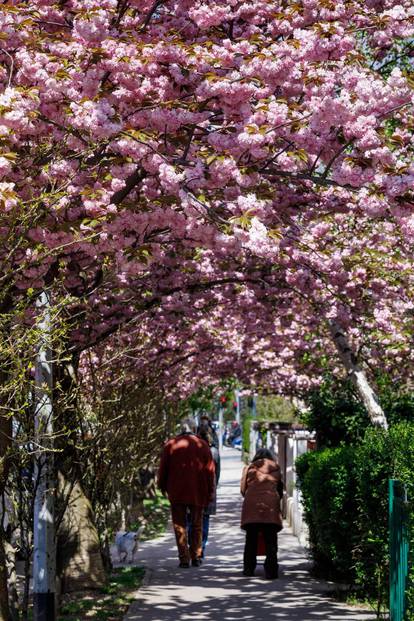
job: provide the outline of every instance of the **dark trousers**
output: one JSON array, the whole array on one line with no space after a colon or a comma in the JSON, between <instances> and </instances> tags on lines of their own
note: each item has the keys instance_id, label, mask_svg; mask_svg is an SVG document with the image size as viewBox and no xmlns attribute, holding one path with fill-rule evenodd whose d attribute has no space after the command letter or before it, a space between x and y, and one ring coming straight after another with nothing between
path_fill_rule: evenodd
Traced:
<instances>
[{"instance_id":1,"label":"dark trousers","mask_svg":"<svg viewBox=\"0 0 414 621\"><path fill-rule=\"evenodd\" d=\"M265 542L266 552L266 557L264 565L266 576L270 578L276 578L278 574L278 564L277 557L278 545L277 540L278 526L274 524L258 523L253 523L245 525L246 535L244 554L244 571L249 572L254 572L257 561L257 556L258 534L262 531Z\"/></svg>"},{"instance_id":2,"label":"dark trousers","mask_svg":"<svg viewBox=\"0 0 414 621\"><path fill-rule=\"evenodd\" d=\"M207 544L209 531L209 525L210 515L204 511L203 515L202 524L202 559L205 555L205 549ZM191 541L192 532L190 515L187 512L187 523L188 541Z\"/></svg>"},{"instance_id":3,"label":"dark trousers","mask_svg":"<svg viewBox=\"0 0 414 621\"><path fill-rule=\"evenodd\" d=\"M173 526L175 534L179 558L181 562L189 562L190 558L193 560L201 557L202 553L202 524L203 508L191 505L179 504L171 504L171 510ZM190 516L191 534L189 540L187 533L187 510Z\"/></svg>"}]
</instances>

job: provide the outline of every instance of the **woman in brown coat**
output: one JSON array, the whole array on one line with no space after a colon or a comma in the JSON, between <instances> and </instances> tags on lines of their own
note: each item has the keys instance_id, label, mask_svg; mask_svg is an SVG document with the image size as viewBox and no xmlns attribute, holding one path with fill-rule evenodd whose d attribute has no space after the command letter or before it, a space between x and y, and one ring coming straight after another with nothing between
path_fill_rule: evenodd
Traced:
<instances>
[{"instance_id":1,"label":"woman in brown coat","mask_svg":"<svg viewBox=\"0 0 414 621\"><path fill-rule=\"evenodd\" d=\"M247 576L255 575L257 548L259 532L263 533L266 549L265 572L266 578L273 579L278 577L277 545L277 534L282 528L282 518L280 510L280 500L283 495L283 485L280 469L269 449L259 449L250 465L244 468L241 483L241 493L244 497L241 519L241 528L246 531L246 537L244 553L244 567L243 574Z\"/></svg>"}]
</instances>

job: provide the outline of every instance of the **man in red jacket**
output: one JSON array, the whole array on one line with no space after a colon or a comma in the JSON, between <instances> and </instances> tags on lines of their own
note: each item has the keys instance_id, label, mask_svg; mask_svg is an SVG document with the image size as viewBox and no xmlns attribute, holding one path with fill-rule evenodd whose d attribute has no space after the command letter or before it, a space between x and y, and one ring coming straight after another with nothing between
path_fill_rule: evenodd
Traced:
<instances>
[{"instance_id":1,"label":"man in red jacket","mask_svg":"<svg viewBox=\"0 0 414 621\"><path fill-rule=\"evenodd\" d=\"M202 544L202 522L203 508L207 506L214 496L215 480L215 468L210 449L207 443L195 435L196 426L194 421L186 420L181 425L181 433L166 443L163 448L158 475L158 485L162 493L167 495L171 504L171 512L180 563L179 567L189 567L190 563L194 566L201 566ZM191 542L187 541L187 511L190 515L191 527Z\"/></svg>"}]
</instances>

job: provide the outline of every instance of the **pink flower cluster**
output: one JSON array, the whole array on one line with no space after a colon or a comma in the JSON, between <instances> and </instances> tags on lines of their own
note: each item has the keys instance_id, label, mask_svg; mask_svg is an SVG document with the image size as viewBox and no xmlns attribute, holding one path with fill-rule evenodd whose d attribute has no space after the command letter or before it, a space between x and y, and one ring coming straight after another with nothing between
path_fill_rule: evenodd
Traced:
<instances>
[{"instance_id":1,"label":"pink flower cluster","mask_svg":"<svg viewBox=\"0 0 414 621\"><path fill-rule=\"evenodd\" d=\"M0 50L0 259L10 292L18 290L17 300L51 282L81 321L70 336L80 352L117 333L107 351L117 346L134 352L130 376L156 369L171 389L230 375L288 390L303 390L319 380L322 351L326 352L332 369L337 368L326 319L338 319L349 330L353 344L386 369L393 368L392 347L398 348L400 360L393 372L409 369L412 357L407 337L410 324L413 253L413 88L399 50L414 37L411 1L376 2L304 0L296 6L276 0L208 0L131 1L127 6L115 0L16 1L2 5Z\"/></svg>"}]
</instances>

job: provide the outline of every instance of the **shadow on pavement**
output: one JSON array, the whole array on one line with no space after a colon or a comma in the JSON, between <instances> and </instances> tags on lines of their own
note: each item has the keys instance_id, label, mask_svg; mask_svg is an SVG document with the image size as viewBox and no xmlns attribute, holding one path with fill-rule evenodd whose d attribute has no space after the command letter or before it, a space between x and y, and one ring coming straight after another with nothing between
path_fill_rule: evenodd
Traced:
<instances>
[{"instance_id":1,"label":"shadow on pavement","mask_svg":"<svg viewBox=\"0 0 414 621\"><path fill-rule=\"evenodd\" d=\"M228 449L223 453L222 466L222 481L219 491L218 515L211 517L210 538L205 561L200 568L179 569L174 538L171 532L160 540L144 543L136 561L152 570L150 584L140 590L126 617L127 621L187 621L191 620L210 621L259 621L270 619L297 621L329 620L334 621L367 621L376 618L371 612L353 609L326 597L327 583L310 578L307 571L309 564L296 538L286 528L279 536L279 559L281 574L279 579L271 581L265 580L262 563L259 558L255 578L242 577L242 562L244 535L239 526L241 499L239 493L240 472L241 468L240 454Z\"/></svg>"}]
</instances>

